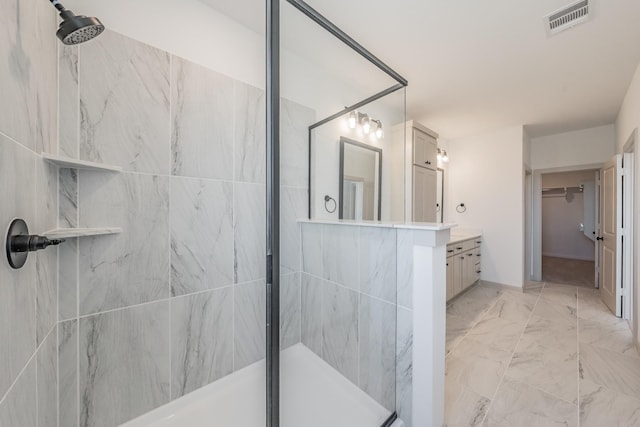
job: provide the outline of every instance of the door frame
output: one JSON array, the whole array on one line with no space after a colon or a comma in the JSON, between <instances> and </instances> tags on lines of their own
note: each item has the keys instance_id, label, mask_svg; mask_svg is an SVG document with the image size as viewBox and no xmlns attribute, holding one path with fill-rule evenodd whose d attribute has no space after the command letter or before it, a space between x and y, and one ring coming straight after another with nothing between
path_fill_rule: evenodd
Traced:
<instances>
[{"instance_id":1,"label":"door frame","mask_svg":"<svg viewBox=\"0 0 640 427\"><path fill-rule=\"evenodd\" d=\"M636 215L638 203L636 195L636 175L635 171L636 157L639 153L637 149L637 138L638 132L637 128L632 131L623 148L624 164L624 186L623 197L624 201L623 216L624 229L622 278L623 312L623 318L628 320L633 330L637 333L638 327L637 320L640 301L638 301L638 264L637 260L638 248L638 237L636 231L638 227L638 220Z\"/></svg>"},{"instance_id":2,"label":"door frame","mask_svg":"<svg viewBox=\"0 0 640 427\"><path fill-rule=\"evenodd\" d=\"M533 170L532 212L533 210L532 227L532 240L531 244L532 250L532 281L542 281L542 175L552 173L570 172L592 170L599 170L603 167L603 163L591 164L563 167ZM596 244L596 252L599 250Z\"/></svg>"}]
</instances>

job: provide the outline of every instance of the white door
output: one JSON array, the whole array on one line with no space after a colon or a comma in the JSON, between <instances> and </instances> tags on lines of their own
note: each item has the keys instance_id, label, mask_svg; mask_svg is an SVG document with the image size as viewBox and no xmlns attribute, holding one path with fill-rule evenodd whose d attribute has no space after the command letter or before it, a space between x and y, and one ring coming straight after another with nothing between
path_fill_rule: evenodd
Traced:
<instances>
[{"instance_id":1,"label":"white door","mask_svg":"<svg viewBox=\"0 0 640 427\"><path fill-rule=\"evenodd\" d=\"M599 243L600 283L600 294L603 301L616 316L621 316L621 255L619 227L621 223L619 216L621 212L620 206L621 200L621 168L622 156L618 155L605 164L601 172L600 220L601 224L601 232L598 238Z\"/></svg>"}]
</instances>

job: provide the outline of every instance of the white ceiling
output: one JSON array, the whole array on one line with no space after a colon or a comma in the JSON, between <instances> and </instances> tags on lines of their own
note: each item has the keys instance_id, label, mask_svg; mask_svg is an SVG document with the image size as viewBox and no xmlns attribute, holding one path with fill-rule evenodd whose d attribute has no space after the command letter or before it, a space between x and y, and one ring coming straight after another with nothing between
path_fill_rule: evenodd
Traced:
<instances>
[{"instance_id":1,"label":"white ceiling","mask_svg":"<svg viewBox=\"0 0 640 427\"><path fill-rule=\"evenodd\" d=\"M640 58L640 2L636 0L591 0L591 20L550 38L545 31L543 17L570 2L566 0L463 0L453 1L439 0L307 0L311 5L410 81L407 96L407 118L417 119L447 138L456 138L524 123L533 137L613 123ZM316 32L294 36L291 32L305 33L305 26L298 25L286 26L290 7L283 2L283 42L296 52L306 54L330 69L345 66L326 49L304 49L313 43ZM264 0L201 0L246 26L260 32L264 30ZM370 86L379 88L380 75L372 70Z\"/></svg>"}]
</instances>

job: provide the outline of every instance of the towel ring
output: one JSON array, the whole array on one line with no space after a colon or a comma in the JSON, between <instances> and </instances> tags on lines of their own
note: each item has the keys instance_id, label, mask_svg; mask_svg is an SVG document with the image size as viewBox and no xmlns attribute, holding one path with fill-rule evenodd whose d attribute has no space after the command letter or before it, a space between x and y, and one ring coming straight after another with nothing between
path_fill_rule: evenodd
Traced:
<instances>
[{"instance_id":1,"label":"towel ring","mask_svg":"<svg viewBox=\"0 0 640 427\"><path fill-rule=\"evenodd\" d=\"M458 213L462 213L466 212L467 209L464 203L460 203L456 208L456 210Z\"/></svg>"}]
</instances>

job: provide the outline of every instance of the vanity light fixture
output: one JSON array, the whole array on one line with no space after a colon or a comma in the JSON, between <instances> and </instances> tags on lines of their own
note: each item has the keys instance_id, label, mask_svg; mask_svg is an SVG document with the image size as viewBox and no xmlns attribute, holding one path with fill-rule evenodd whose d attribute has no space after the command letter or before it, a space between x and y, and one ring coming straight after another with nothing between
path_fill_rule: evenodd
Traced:
<instances>
[{"instance_id":1,"label":"vanity light fixture","mask_svg":"<svg viewBox=\"0 0 640 427\"><path fill-rule=\"evenodd\" d=\"M382 124L380 120L376 120L375 119L376 127L375 135L377 139L381 139L384 137L384 133Z\"/></svg>"},{"instance_id":2,"label":"vanity light fixture","mask_svg":"<svg viewBox=\"0 0 640 427\"><path fill-rule=\"evenodd\" d=\"M445 150L438 148L437 151L437 158L438 162L442 162L446 163L449 162L449 158L447 153L446 150Z\"/></svg>"},{"instance_id":3,"label":"vanity light fixture","mask_svg":"<svg viewBox=\"0 0 640 427\"><path fill-rule=\"evenodd\" d=\"M359 113L356 112L358 111L354 111L350 112L347 120L347 124L350 129L355 129L358 121L358 119L357 117Z\"/></svg>"},{"instance_id":4,"label":"vanity light fixture","mask_svg":"<svg viewBox=\"0 0 640 427\"><path fill-rule=\"evenodd\" d=\"M357 130L358 136L369 135L372 141L379 140L384 138L384 134L382 122L369 116L368 114L356 111L352 111L347 114L345 121L349 129Z\"/></svg>"},{"instance_id":5,"label":"vanity light fixture","mask_svg":"<svg viewBox=\"0 0 640 427\"><path fill-rule=\"evenodd\" d=\"M370 133L371 127L371 121L370 117L366 114L364 114L363 113L361 125L362 123L362 129L365 135L367 135Z\"/></svg>"}]
</instances>

